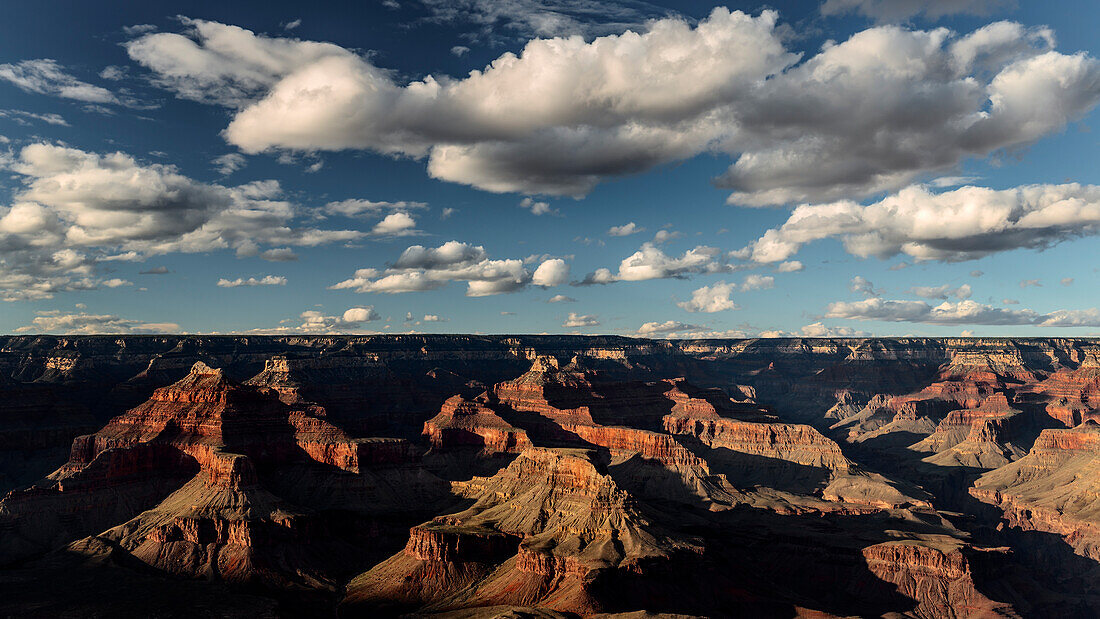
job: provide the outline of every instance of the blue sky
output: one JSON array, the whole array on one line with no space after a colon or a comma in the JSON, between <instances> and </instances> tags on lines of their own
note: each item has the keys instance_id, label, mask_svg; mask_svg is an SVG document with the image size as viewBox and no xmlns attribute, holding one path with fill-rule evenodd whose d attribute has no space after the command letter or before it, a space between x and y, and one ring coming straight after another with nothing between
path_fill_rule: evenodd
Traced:
<instances>
[{"instance_id":1,"label":"blue sky","mask_svg":"<svg viewBox=\"0 0 1100 619\"><path fill-rule=\"evenodd\" d=\"M0 333L293 332L609 333L663 337L790 335L1100 335L1098 136L1092 132L1100 99L1100 64L1094 34L1100 11L1093 2L890 0L752 3L585 3L572 0L398 0L341 10L287 3L115 3L110 11L86 2L11 3L0 29Z\"/></svg>"}]
</instances>

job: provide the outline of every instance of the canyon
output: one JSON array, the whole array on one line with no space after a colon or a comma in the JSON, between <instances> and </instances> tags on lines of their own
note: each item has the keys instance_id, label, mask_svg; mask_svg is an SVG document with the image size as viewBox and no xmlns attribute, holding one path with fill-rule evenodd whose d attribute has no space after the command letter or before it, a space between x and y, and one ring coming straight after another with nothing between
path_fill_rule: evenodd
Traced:
<instances>
[{"instance_id":1,"label":"canyon","mask_svg":"<svg viewBox=\"0 0 1100 619\"><path fill-rule=\"evenodd\" d=\"M1100 340L1081 338L791 338L724 340L654 340L609 336L9 336L0 344L0 616L449 617L703 616L708 617L1092 617L1100 615Z\"/></svg>"}]
</instances>

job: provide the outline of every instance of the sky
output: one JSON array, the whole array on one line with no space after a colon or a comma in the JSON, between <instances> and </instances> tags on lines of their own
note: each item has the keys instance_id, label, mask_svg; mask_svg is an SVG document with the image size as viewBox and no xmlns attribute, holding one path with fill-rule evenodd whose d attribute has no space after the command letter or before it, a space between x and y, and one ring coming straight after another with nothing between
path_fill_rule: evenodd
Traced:
<instances>
[{"instance_id":1,"label":"sky","mask_svg":"<svg viewBox=\"0 0 1100 619\"><path fill-rule=\"evenodd\" d=\"M1089 0L827 0L823 2L584 2L580 0L388 0L336 7L286 2L116 2L106 11L97 2L7 2L0 28L0 333L570 333L665 337L881 336L1100 336L1100 135L1100 63L1095 34L1100 6Z\"/></svg>"}]
</instances>

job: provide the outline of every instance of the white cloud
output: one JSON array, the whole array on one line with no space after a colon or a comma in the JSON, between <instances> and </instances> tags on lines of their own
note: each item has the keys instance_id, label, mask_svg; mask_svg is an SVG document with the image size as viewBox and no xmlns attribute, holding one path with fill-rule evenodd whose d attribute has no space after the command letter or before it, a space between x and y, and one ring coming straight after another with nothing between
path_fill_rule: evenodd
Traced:
<instances>
[{"instance_id":1,"label":"white cloud","mask_svg":"<svg viewBox=\"0 0 1100 619\"><path fill-rule=\"evenodd\" d=\"M645 231L645 228L637 226L633 221L628 223L620 226L613 226L608 229L608 235L618 237L627 236Z\"/></svg>"},{"instance_id":2,"label":"white cloud","mask_svg":"<svg viewBox=\"0 0 1100 619\"><path fill-rule=\"evenodd\" d=\"M868 335L867 333L844 326L827 326L820 322L816 322L802 327L800 331L803 336L808 337L819 337L823 338L844 337L864 337Z\"/></svg>"},{"instance_id":3,"label":"white cloud","mask_svg":"<svg viewBox=\"0 0 1100 619\"><path fill-rule=\"evenodd\" d=\"M317 334L330 334L352 332L359 332L362 323L380 320L380 316L373 306L348 308L341 316L328 316L317 310L309 310L301 313L300 318L304 321L298 327L290 330L295 332Z\"/></svg>"},{"instance_id":4,"label":"white cloud","mask_svg":"<svg viewBox=\"0 0 1100 619\"><path fill-rule=\"evenodd\" d=\"M263 251L259 254L260 258L267 261L276 262L285 262L299 260L297 255L290 247L284 247L282 248L274 248Z\"/></svg>"},{"instance_id":5,"label":"white cloud","mask_svg":"<svg viewBox=\"0 0 1100 619\"><path fill-rule=\"evenodd\" d=\"M152 323L121 318L115 315L97 315L85 313L65 314L54 311L39 312L29 325L17 328L16 332L25 333L80 334L84 335L99 334L160 333L180 332L180 325L173 323Z\"/></svg>"},{"instance_id":6,"label":"white cloud","mask_svg":"<svg viewBox=\"0 0 1100 619\"><path fill-rule=\"evenodd\" d=\"M551 208L548 202L542 201L536 201L529 197L527 197L520 201L520 207L529 210L532 214L537 215L549 214L557 215L560 213L555 209Z\"/></svg>"},{"instance_id":7,"label":"white cloud","mask_svg":"<svg viewBox=\"0 0 1100 619\"><path fill-rule=\"evenodd\" d=\"M546 303L571 303L576 302L576 299L562 294L557 294L548 299Z\"/></svg>"},{"instance_id":8,"label":"white cloud","mask_svg":"<svg viewBox=\"0 0 1100 619\"><path fill-rule=\"evenodd\" d=\"M201 20L182 18L182 23L187 29L185 34L165 33L144 33L124 45L131 59L154 72L157 84L173 91L181 98L235 107L271 88L285 75L325 58L355 58L352 52L333 44L260 36L242 28Z\"/></svg>"},{"instance_id":9,"label":"white cloud","mask_svg":"<svg viewBox=\"0 0 1100 619\"><path fill-rule=\"evenodd\" d=\"M533 273L532 278L532 284L540 286L554 286L564 284L568 282L570 270L569 266L563 259L548 259L540 264Z\"/></svg>"},{"instance_id":10,"label":"white cloud","mask_svg":"<svg viewBox=\"0 0 1100 619\"><path fill-rule=\"evenodd\" d=\"M0 80L7 81L27 92L48 95L91 103L102 103L119 104L119 100L111 91L79 80L66 72L55 60L49 59L23 60L13 64L0 64Z\"/></svg>"},{"instance_id":11,"label":"white cloud","mask_svg":"<svg viewBox=\"0 0 1100 619\"><path fill-rule=\"evenodd\" d=\"M374 309L372 305L367 307L360 307L350 308L343 313L342 318L343 322L348 324L379 320L380 318L379 314Z\"/></svg>"},{"instance_id":12,"label":"white cloud","mask_svg":"<svg viewBox=\"0 0 1100 619\"><path fill-rule=\"evenodd\" d=\"M684 235L677 231L666 229L661 229L656 232L652 241L655 244L661 244L681 237Z\"/></svg>"},{"instance_id":13,"label":"white cloud","mask_svg":"<svg viewBox=\"0 0 1100 619\"><path fill-rule=\"evenodd\" d=\"M359 149L426 159L430 176L491 191L581 196L600 182L706 153L725 154L733 163L716 182L734 191L730 202L749 205L785 204L813 198L831 200L899 189L920 176L951 170L964 160L1031 143L1081 117L1100 101L1100 63L1087 55L1054 52L1052 32L1001 21L964 35L940 28L926 31L889 26L870 28L804 57L787 49L774 10L752 16L719 8L695 24L673 17L652 21L642 29L585 41L581 37L530 40L518 53L508 53L465 77L429 76L404 84L365 57L335 45L256 35L248 30L200 20L185 20L186 34L150 33L126 44L132 58L152 70L158 82L184 97L227 105L237 110L224 135L245 152L285 149L303 151Z\"/></svg>"},{"instance_id":14,"label":"white cloud","mask_svg":"<svg viewBox=\"0 0 1100 619\"><path fill-rule=\"evenodd\" d=\"M102 282L102 286L109 288L115 288L128 286L132 286L134 284L132 282L124 279L118 278L112 278L106 280Z\"/></svg>"},{"instance_id":15,"label":"white cloud","mask_svg":"<svg viewBox=\"0 0 1100 619\"><path fill-rule=\"evenodd\" d=\"M244 156L238 153L226 153L211 160L211 164L217 169L222 176L228 176L245 166L247 162Z\"/></svg>"},{"instance_id":16,"label":"white cloud","mask_svg":"<svg viewBox=\"0 0 1100 619\"><path fill-rule=\"evenodd\" d=\"M1073 284L1075 280L1071 277L1061 278L1060 283L1064 286L1069 286Z\"/></svg>"},{"instance_id":17,"label":"white cloud","mask_svg":"<svg viewBox=\"0 0 1100 619\"><path fill-rule=\"evenodd\" d=\"M422 319L423 322L446 322L448 319L440 317L439 315L431 314L425 314Z\"/></svg>"},{"instance_id":18,"label":"white cloud","mask_svg":"<svg viewBox=\"0 0 1100 619\"><path fill-rule=\"evenodd\" d=\"M1020 281L1019 285L1022 289L1030 287L1042 287L1042 282L1038 279L1026 279Z\"/></svg>"},{"instance_id":19,"label":"white cloud","mask_svg":"<svg viewBox=\"0 0 1100 619\"><path fill-rule=\"evenodd\" d=\"M20 110L10 109L0 109L0 118L9 118L22 125L30 125L29 120L37 120L51 125L60 126L69 126L69 124L61 115L54 113L37 113ZM10 140L6 138L1 138L0 143L6 143Z\"/></svg>"},{"instance_id":20,"label":"white cloud","mask_svg":"<svg viewBox=\"0 0 1100 619\"><path fill-rule=\"evenodd\" d=\"M178 173L174 167L157 164L144 165L125 153L98 154L47 144L30 144L7 166L23 178L23 186L14 193L11 206L0 206L0 294L5 299L48 298L58 291L89 289L100 285L95 276L98 263L126 256L130 259L176 252L201 252L232 248L241 256L258 255L265 244L310 246L362 237L359 231L291 227L297 211L291 203L279 199L283 193L277 181L257 181L234 187L199 183Z\"/></svg>"},{"instance_id":21,"label":"white cloud","mask_svg":"<svg viewBox=\"0 0 1100 619\"><path fill-rule=\"evenodd\" d=\"M347 217L379 217L389 213L423 209L428 207L428 203L412 201L398 201L394 202L384 201L374 201L362 199L349 199L340 201L329 202L322 208L323 212L330 215L339 215Z\"/></svg>"},{"instance_id":22,"label":"white cloud","mask_svg":"<svg viewBox=\"0 0 1100 619\"><path fill-rule=\"evenodd\" d=\"M764 276L755 274L751 274L746 276L740 288L742 292L774 288L775 279L771 276Z\"/></svg>"},{"instance_id":23,"label":"white cloud","mask_svg":"<svg viewBox=\"0 0 1100 619\"><path fill-rule=\"evenodd\" d=\"M966 284L956 287L945 284L938 286L917 286L910 289L913 294L920 297L930 299L938 299L945 300L949 297L954 297L958 299L963 300L970 298L972 294L971 287Z\"/></svg>"},{"instance_id":24,"label":"white cloud","mask_svg":"<svg viewBox=\"0 0 1100 619\"><path fill-rule=\"evenodd\" d=\"M283 25L284 30L290 31L297 28L301 25L302 21L301 19L295 19Z\"/></svg>"},{"instance_id":25,"label":"white cloud","mask_svg":"<svg viewBox=\"0 0 1100 619\"><path fill-rule=\"evenodd\" d=\"M567 318L561 326L571 328L590 327L600 325L597 315L580 315L574 312L570 312Z\"/></svg>"},{"instance_id":26,"label":"white cloud","mask_svg":"<svg viewBox=\"0 0 1100 619\"><path fill-rule=\"evenodd\" d=\"M723 253L714 247L700 246L686 252L680 257L669 256L652 243L644 243L638 251L622 260L619 266L617 274L606 268L601 268L586 276L578 285L604 284L620 281L640 281L669 278L684 278L691 274L728 272L732 269L724 261Z\"/></svg>"},{"instance_id":27,"label":"white cloud","mask_svg":"<svg viewBox=\"0 0 1100 619\"><path fill-rule=\"evenodd\" d=\"M804 270L804 264L796 259L791 261L785 261L779 264L776 270L781 273L797 272Z\"/></svg>"},{"instance_id":28,"label":"white cloud","mask_svg":"<svg viewBox=\"0 0 1100 619\"><path fill-rule=\"evenodd\" d=\"M832 15L855 12L882 22L900 21L920 15L933 20L946 16L964 14L983 16L988 15L996 10L1012 7L1015 0L827 0L820 8L823 15Z\"/></svg>"},{"instance_id":29,"label":"white cloud","mask_svg":"<svg viewBox=\"0 0 1100 619\"><path fill-rule=\"evenodd\" d=\"M420 232L415 228L416 224L415 219L408 214L403 212L395 212L384 217L379 223L375 225L371 232L373 235L402 236L416 235Z\"/></svg>"},{"instance_id":30,"label":"white cloud","mask_svg":"<svg viewBox=\"0 0 1100 619\"><path fill-rule=\"evenodd\" d=\"M1007 305L1017 305L1020 303L1019 300L1015 299L1008 298L1004 298L1003 300L1002 298L1002 304Z\"/></svg>"},{"instance_id":31,"label":"white cloud","mask_svg":"<svg viewBox=\"0 0 1100 619\"><path fill-rule=\"evenodd\" d=\"M231 280L223 278L218 280L217 287L229 288L240 287L244 286L248 287L261 286L286 285L288 278L281 276L276 276L266 275L261 278L249 277L248 279L238 278Z\"/></svg>"},{"instance_id":32,"label":"white cloud","mask_svg":"<svg viewBox=\"0 0 1100 619\"><path fill-rule=\"evenodd\" d=\"M874 288L873 283L861 276L856 275L851 279L848 287L849 291L870 297L877 296L878 292Z\"/></svg>"},{"instance_id":33,"label":"white cloud","mask_svg":"<svg viewBox=\"0 0 1100 619\"><path fill-rule=\"evenodd\" d=\"M729 298L735 286L733 283L718 282L710 286L704 286L693 291L691 300L677 303L679 307L689 312L696 312L713 313L722 311L739 309L736 303Z\"/></svg>"},{"instance_id":34,"label":"white cloud","mask_svg":"<svg viewBox=\"0 0 1100 619\"><path fill-rule=\"evenodd\" d=\"M475 246L456 241L449 241L436 248L430 248L419 245L409 246L392 265L383 271L371 268L357 270L354 277L332 285L331 289L348 289L363 293L371 292L398 293L431 290L445 286L449 281L463 281L467 283L467 296L476 297L520 291L533 281L533 276L519 259L495 260L490 258L482 246ZM549 267L546 273L548 279L557 267Z\"/></svg>"},{"instance_id":35,"label":"white cloud","mask_svg":"<svg viewBox=\"0 0 1100 619\"><path fill-rule=\"evenodd\" d=\"M830 303L825 317L864 320L873 320L893 322L909 322L942 325L1033 325L1043 327L1100 327L1100 311L1094 308L1083 310L1062 310L1041 314L1029 309L1013 310L994 307L967 300L956 302L946 302L934 307L923 301L899 301L872 298L852 303L842 302Z\"/></svg>"},{"instance_id":36,"label":"white cloud","mask_svg":"<svg viewBox=\"0 0 1100 619\"><path fill-rule=\"evenodd\" d=\"M746 248L754 261L767 263L787 260L806 244L820 239L835 238L841 241L848 253L861 257L876 256L883 258L904 254L919 260L959 261L977 259L997 252L1023 248L1044 248L1072 238L1100 234L1100 186L1066 184L1062 185L1030 185L1003 190L969 187L934 194L925 186L912 186L867 206L848 201L797 207L782 226L769 230Z\"/></svg>"}]
</instances>

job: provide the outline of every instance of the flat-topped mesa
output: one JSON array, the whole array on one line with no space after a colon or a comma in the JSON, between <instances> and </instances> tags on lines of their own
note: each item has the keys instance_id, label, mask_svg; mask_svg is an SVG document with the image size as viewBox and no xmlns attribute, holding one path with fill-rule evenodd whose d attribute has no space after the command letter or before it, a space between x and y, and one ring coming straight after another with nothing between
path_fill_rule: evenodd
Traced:
<instances>
[{"instance_id":1,"label":"flat-topped mesa","mask_svg":"<svg viewBox=\"0 0 1100 619\"><path fill-rule=\"evenodd\" d=\"M509 453L519 453L532 445L525 430L513 427L487 406L483 395L480 399L470 400L458 395L452 397L445 401L438 415L425 422L423 432L434 450L448 450L458 448L477 448L486 454Z\"/></svg>"},{"instance_id":2,"label":"flat-topped mesa","mask_svg":"<svg viewBox=\"0 0 1100 619\"><path fill-rule=\"evenodd\" d=\"M983 474L970 489L970 494L982 501L1000 507L1009 525L1026 531L1035 530L1058 534L1064 537L1077 553L1100 561L1100 474L1100 424L1090 421L1070 429L1044 429L1036 440L1030 452L1019 460Z\"/></svg>"}]
</instances>

